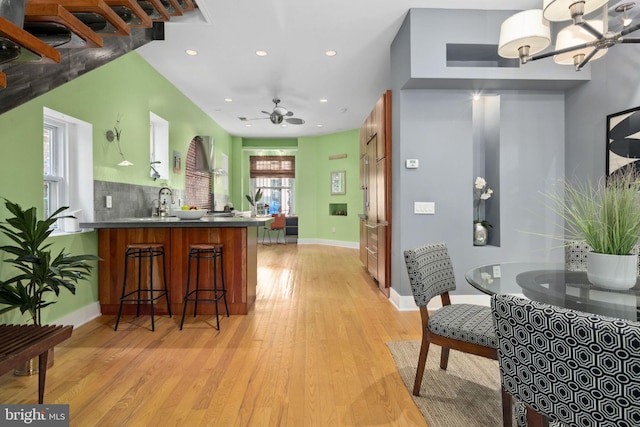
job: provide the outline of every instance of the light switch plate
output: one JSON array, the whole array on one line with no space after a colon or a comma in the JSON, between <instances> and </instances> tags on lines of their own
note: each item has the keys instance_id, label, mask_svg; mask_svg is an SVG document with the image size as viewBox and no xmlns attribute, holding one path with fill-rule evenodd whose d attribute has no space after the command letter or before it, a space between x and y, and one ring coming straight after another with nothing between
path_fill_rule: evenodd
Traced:
<instances>
[{"instance_id":1,"label":"light switch plate","mask_svg":"<svg viewBox=\"0 0 640 427\"><path fill-rule=\"evenodd\" d=\"M112 208L112 196L108 195L105 199L105 207L109 209Z\"/></svg>"},{"instance_id":2,"label":"light switch plate","mask_svg":"<svg viewBox=\"0 0 640 427\"><path fill-rule=\"evenodd\" d=\"M433 202L414 202L414 214L435 214L435 203Z\"/></svg>"}]
</instances>

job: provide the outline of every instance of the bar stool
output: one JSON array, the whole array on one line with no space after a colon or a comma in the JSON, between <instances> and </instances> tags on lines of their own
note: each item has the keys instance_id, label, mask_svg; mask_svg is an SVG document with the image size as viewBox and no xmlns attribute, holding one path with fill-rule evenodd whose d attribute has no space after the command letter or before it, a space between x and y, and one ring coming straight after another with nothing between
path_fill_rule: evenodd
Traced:
<instances>
[{"instance_id":1,"label":"bar stool","mask_svg":"<svg viewBox=\"0 0 640 427\"><path fill-rule=\"evenodd\" d=\"M218 301L222 299L224 303L226 312L226 317L229 317L229 311L227 303L224 279L223 244L210 243L212 244L196 244L190 245L188 258L187 283L184 300L183 314L180 326L180 330L182 330L189 301L194 301L194 318L197 314L197 308L198 302L202 302L215 303L217 331L220 329ZM213 268L212 287L200 288L200 260L207 260L213 262ZM190 290L191 282L191 267L193 262L195 262L195 289ZM220 264L220 288L218 285L218 264ZM208 294L208 298L203 298L198 294Z\"/></svg>"},{"instance_id":2,"label":"bar stool","mask_svg":"<svg viewBox=\"0 0 640 427\"><path fill-rule=\"evenodd\" d=\"M140 316L140 303L145 302L150 303L150 307L152 331L155 331L154 318L154 310L155 300L165 296L169 317L172 317L167 285L165 263L165 256L164 245L160 243L141 243L128 245L125 254L124 278L118 313L114 330L117 330L122 313L124 302L136 302L136 317ZM137 261L137 288L131 291L127 292L127 282L129 261ZM163 288L160 289L154 288L153 265L154 258L162 261L162 270ZM148 275L148 288L142 289L142 265L145 260L148 264L149 268ZM147 293L147 297L142 296Z\"/></svg>"}]
</instances>

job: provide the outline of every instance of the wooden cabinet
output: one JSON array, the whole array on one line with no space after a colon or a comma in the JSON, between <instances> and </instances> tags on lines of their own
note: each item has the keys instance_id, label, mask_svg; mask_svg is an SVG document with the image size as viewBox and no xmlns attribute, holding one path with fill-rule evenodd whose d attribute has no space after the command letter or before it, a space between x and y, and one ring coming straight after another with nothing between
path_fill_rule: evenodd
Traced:
<instances>
[{"instance_id":1,"label":"wooden cabinet","mask_svg":"<svg viewBox=\"0 0 640 427\"><path fill-rule=\"evenodd\" d=\"M385 295L389 297L390 275L390 234L391 230L390 181L391 173L390 169L391 115L391 94L388 90L377 102L361 128L360 135L360 181L363 194L363 215L360 226L360 257L370 275L377 280L379 288Z\"/></svg>"},{"instance_id":2,"label":"wooden cabinet","mask_svg":"<svg viewBox=\"0 0 640 427\"><path fill-rule=\"evenodd\" d=\"M298 216L287 216L285 220L285 231L284 229L285 238L287 243L297 243L298 237Z\"/></svg>"}]
</instances>

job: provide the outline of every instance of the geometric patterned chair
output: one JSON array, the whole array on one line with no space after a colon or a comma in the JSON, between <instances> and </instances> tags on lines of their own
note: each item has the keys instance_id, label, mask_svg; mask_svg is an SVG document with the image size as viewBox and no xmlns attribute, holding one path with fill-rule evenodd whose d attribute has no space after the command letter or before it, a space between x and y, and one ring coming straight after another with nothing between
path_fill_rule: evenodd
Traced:
<instances>
[{"instance_id":1,"label":"geometric patterned chair","mask_svg":"<svg viewBox=\"0 0 640 427\"><path fill-rule=\"evenodd\" d=\"M503 408L509 405L512 397L525 404L527 411L527 423L529 427L545 425L550 421L570 426L640 426L640 323L577 311L528 300L511 295L493 295L490 301L499 343L498 351L503 399Z\"/></svg>"},{"instance_id":2,"label":"geometric patterned chair","mask_svg":"<svg viewBox=\"0 0 640 427\"><path fill-rule=\"evenodd\" d=\"M497 360L497 340L489 307L470 304L450 304L449 291L455 290L456 284L452 265L445 243L435 243L404 251L406 266L415 302L420 311L422 323L422 341L414 385L413 394L419 396L420 389L430 343L441 346L440 368L446 370L448 362L449 350L452 349ZM428 301L437 296L441 296L442 306L430 315L427 309Z\"/></svg>"}]
</instances>

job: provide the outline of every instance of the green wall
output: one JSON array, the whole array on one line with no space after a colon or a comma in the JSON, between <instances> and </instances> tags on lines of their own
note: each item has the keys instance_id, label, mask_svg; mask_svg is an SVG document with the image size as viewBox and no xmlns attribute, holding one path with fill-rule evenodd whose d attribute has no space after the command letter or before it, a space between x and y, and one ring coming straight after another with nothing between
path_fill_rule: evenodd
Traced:
<instances>
[{"instance_id":1,"label":"green wall","mask_svg":"<svg viewBox=\"0 0 640 427\"><path fill-rule=\"evenodd\" d=\"M184 167L179 175L170 171L169 180L154 181L149 176L149 111L153 112L169 122L170 153L176 150L182 153L183 165L189 143L195 135L209 135L215 138L217 155L223 152L228 154L232 163L231 137L136 53L132 52L0 116L0 142L3 160L0 170L0 196L18 203L25 207L35 206L42 212L43 188L43 155L42 138L43 106L93 124L93 149L94 179L143 185L168 185L177 189L184 189ZM62 291L59 302L49 307L43 314L43 321L50 322L97 301L97 273L95 269L90 281L78 284L76 297ZM97 253L97 232L51 237L55 253L63 248L70 253ZM106 140L105 133L114 126L119 114L122 132L121 145L125 157L136 165L131 167L116 167L120 159L117 148ZM18 322L19 310L0 316L0 322ZM13 275L8 264L0 262L0 279ZM3 204L0 208L0 218L5 219L8 213ZM0 261L8 256L4 253L0 253ZM0 243L5 241L0 235Z\"/></svg>"}]
</instances>

